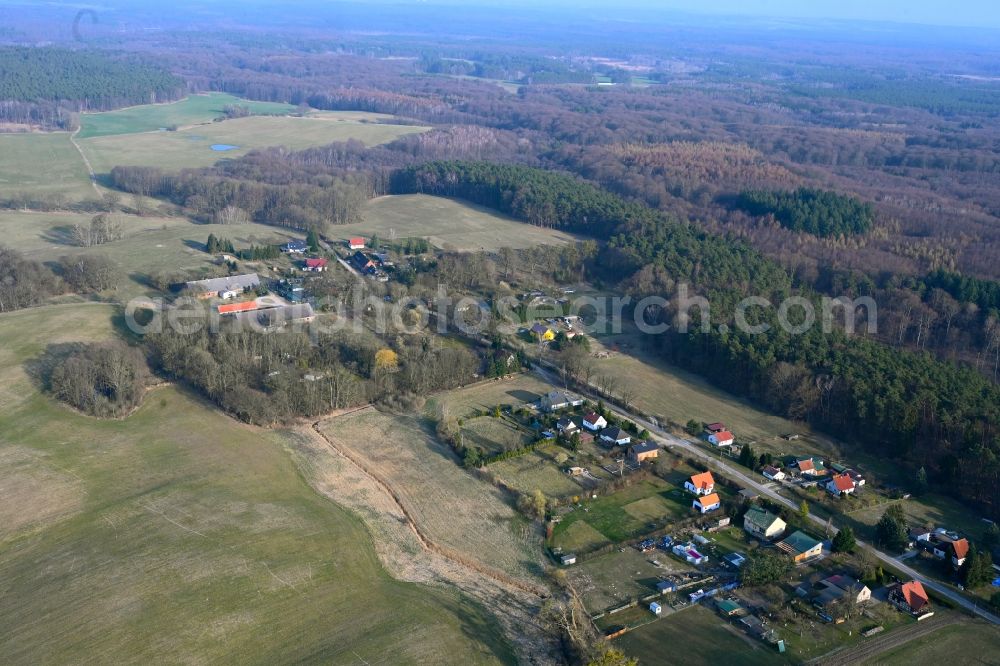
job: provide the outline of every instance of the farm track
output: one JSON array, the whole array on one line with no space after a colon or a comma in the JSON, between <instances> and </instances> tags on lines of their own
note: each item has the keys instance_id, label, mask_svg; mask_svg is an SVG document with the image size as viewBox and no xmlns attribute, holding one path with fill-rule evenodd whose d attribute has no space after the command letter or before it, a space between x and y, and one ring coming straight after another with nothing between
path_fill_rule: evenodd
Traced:
<instances>
[{"instance_id":1,"label":"farm track","mask_svg":"<svg viewBox=\"0 0 1000 666\"><path fill-rule=\"evenodd\" d=\"M322 431L321 425L324 421L317 421L312 424L311 428L328 446L347 459L390 496L419 542L424 549L441 557L456 565L488 578L505 587L512 588L531 595L541 601L549 596L545 589L518 579L501 571L465 556L435 542L419 525L399 494L390 483L368 465L354 452L348 448L339 445ZM336 418L371 409L373 407L364 407L339 414Z\"/></svg>"},{"instance_id":2,"label":"farm track","mask_svg":"<svg viewBox=\"0 0 1000 666\"><path fill-rule=\"evenodd\" d=\"M88 157L87 156L80 145L76 142L76 137L80 130L79 128L70 135L70 141L81 157L84 163L89 175L90 182L95 192L99 196L101 196L101 191L97 183L97 177Z\"/></svg>"},{"instance_id":3,"label":"farm track","mask_svg":"<svg viewBox=\"0 0 1000 666\"><path fill-rule=\"evenodd\" d=\"M884 636L875 638L860 645L830 653L806 662L809 666L848 666L856 664L862 664L883 653L942 628L959 623L961 618L950 612L946 617L936 616L902 630L894 631Z\"/></svg>"}]
</instances>

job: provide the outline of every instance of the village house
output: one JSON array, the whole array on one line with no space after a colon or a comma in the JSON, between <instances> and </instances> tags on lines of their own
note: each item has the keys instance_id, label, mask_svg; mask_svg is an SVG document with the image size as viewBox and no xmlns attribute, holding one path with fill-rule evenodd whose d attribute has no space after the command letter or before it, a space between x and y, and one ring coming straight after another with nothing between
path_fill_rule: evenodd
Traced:
<instances>
[{"instance_id":1,"label":"village house","mask_svg":"<svg viewBox=\"0 0 1000 666\"><path fill-rule=\"evenodd\" d=\"M796 466L800 475L807 476L822 476L827 473L824 464L822 460L810 457L797 459Z\"/></svg>"},{"instance_id":2,"label":"village house","mask_svg":"<svg viewBox=\"0 0 1000 666\"><path fill-rule=\"evenodd\" d=\"M591 411L584 416L582 421L583 427L595 432L597 432L607 427L607 422L605 418L596 413Z\"/></svg>"},{"instance_id":3,"label":"village house","mask_svg":"<svg viewBox=\"0 0 1000 666\"><path fill-rule=\"evenodd\" d=\"M309 258L304 261L303 270L309 272L326 272L328 265L328 260L324 258Z\"/></svg>"},{"instance_id":4,"label":"village house","mask_svg":"<svg viewBox=\"0 0 1000 666\"><path fill-rule=\"evenodd\" d=\"M968 555L970 546L968 540L964 538L954 539L947 535L943 535L939 534L933 546L933 553L937 558L942 559L949 560L954 568L957 569L963 565Z\"/></svg>"},{"instance_id":5,"label":"village house","mask_svg":"<svg viewBox=\"0 0 1000 666\"><path fill-rule=\"evenodd\" d=\"M530 331L535 338L540 341L551 341L555 339L556 333L550 328L540 323L536 323L531 327Z\"/></svg>"},{"instance_id":6,"label":"village house","mask_svg":"<svg viewBox=\"0 0 1000 666\"><path fill-rule=\"evenodd\" d=\"M930 604L929 597L920 581L914 580L906 583L898 583L890 588L888 599L891 604L899 610L910 614L919 619L933 615Z\"/></svg>"},{"instance_id":7,"label":"village house","mask_svg":"<svg viewBox=\"0 0 1000 666\"><path fill-rule=\"evenodd\" d=\"M697 497L692 503L692 507L703 514L719 509L721 506L721 499L717 493L713 493L711 494Z\"/></svg>"},{"instance_id":8,"label":"village house","mask_svg":"<svg viewBox=\"0 0 1000 666\"><path fill-rule=\"evenodd\" d=\"M870 589L854 578L845 574L838 574L816 581L816 576L796 589L796 595L808 599L814 606L823 610L831 617L837 619L845 618L851 611L852 607L870 601L872 593Z\"/></svg>"},{"instance_id":9,"label":"village house","mask_svg":"<svg viewBox=\"0 0 1000 666\"><path fill-rule=\"evenodd\" d=\"M295 239L297 240L289 240L285 245L282 245L280 249L283 253L290 254L303 254L307 252L309 248L308 244L304 241Z\"/></svg>"},{"instance_id":10,"label":"village house","mask_svg":"<svg viewBox=\"0 0 1000 666\"><path fill-rule=\"evenodd\" d=\"M629 434L617 426L613 426L605 429L600 434L600 439L607 444L622 446L628 445L632 439Z\"/></svg>"},{"instance_id":11,"label":"village house","mask_svg":"<svg viewBox=\"0 0 1000 666\"><path fill-rule=\"evenodd\" d=\"M711 433L706 437L707 441L715 446L721 447L734 445L734 437L731 432L724 430L716 433Z\"/></svg>"},{"instance_id":12,"label":"village house","mask_svg":"<svg viewBox=\"0 0 1000 666\"><path fill-rule=\"evenodd\" d=\"M633 462L640 463L644 461L654 459L658 457L659 448L653 441L644 441L632 445L629 450L629 457Z\"/></svg>"},{"instance_id":13,"label":"village house","mask_svg":"<svg viewBox=\"0 0 1000 666\"><path fill-rule=\"evenodd\" d=\"M855 482L848 474L844 473L832 476L825 486L828 492L835 496L840 497L853 493L856 489Z\"/></svg>"},{"instance_id":14,"label":"village house","mask_svg":"<svg viewBox=\"0 0 1000 666\"><path fill-rule=\"evenodd\" d=\"M363 237L354 237L349 239L347 245L350 250L360 250L365 248L366 242Z\"/></svg>"},{"instance_id":15,"label":"village house","mask_svg":"<svg viewBox=\"0 0 1000 666\"><path fill-rule=\"evenodd\" d=\"M780 537L784 532L787 526L786 522L777 516L760 507L754 506L747 511L744 517L744 530L749 534L756 537L769 540Z\"/></svg>"},{"instance_id":16,"label":"village house","mask_svg":"<svg viewBox=\"0 0 1000 666\"><path fill-rule=\"evenodd\" d=\"M784 540L778 543L777 547L787 554L792 556L793 562L798 564L819 556L822 554L822 542L818 541L801 531L796 531Z\"/></svg>"},{"instance_id":17,"label":"village house","mask_svg":"<svg viewBox=\"0 0 1000 666\"><path fill-rule=\"evenodd\" d=\"M580 429L577 425L571 418L563 417L557 421L556 427L561 434L569 436Z\"/></svg>"},{"instance_id":18,"label":"village house","mask_svg":"<svg viewBox=\"0 0 1000 666\"><path fill-rule=\"evenodd\" d=\"M691 476L685 483L685 489L697 495L708 495L714 493L714 487L715 485L714 478L709 470L702 473Z\"/></svg>"},{"instance_id":19,"label":"village house","mask_svg":"<svg viewBox=\"0 0 1000 666\"><path fill-rule=\"evenodd\" d=\"M539 406L543 411L552 412L571 407L579 406L583 404L583 400L577 396L565 392L557 391L553 391L548 393L539 400Z\"/></svg>"},{"instance_id":20,"label":"village house","mask_svg":"<svg viewBox=\"0 0 1000 666\"><path fill-rule=\"evenodd\" d=\"M247 274L185 282L185 286L195 298L203 299L216 298L231 299L249 290L255 289L261 285L259 277L256 273Z\"/></svg>"},{"instance_id":21,"label":"village house","mask_svg":"<svg viewBox=\"0 0 1000 666\"><path fill-rule=\"evenodd\" d=\"M765 466L761 472L764 477L773 481L782 481L786 476L779 468L772 466Z\"/></svg>"}]
</instances>

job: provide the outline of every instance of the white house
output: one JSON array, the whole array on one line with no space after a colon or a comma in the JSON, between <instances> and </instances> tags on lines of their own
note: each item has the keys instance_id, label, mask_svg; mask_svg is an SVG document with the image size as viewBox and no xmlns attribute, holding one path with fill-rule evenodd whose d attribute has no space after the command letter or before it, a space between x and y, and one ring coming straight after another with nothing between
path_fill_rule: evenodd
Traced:
<instances>
[{"instance_id":1,"label":"white house","mask_svg":"<svg viewBox=\"0 0 1000 666\"><path fill-rule=\"evenodd\" d=\"M762 469L762 475L769 480L780 481L787 477L785 473L778 468L773 466L767 466Z\"/></svg>"},{"instance_id":2,"label":"white house","mask_svg":"<svg viewBox=\"0 0 1000 666\"><path fill-rule=\"evenodd\" d=\"M607 443L620 446L624 446L630 443L631 439L630 435L620 428L618 427L611 427L603 430L600 435L600 439Z\"/></svg>"},{"instance_id":3,"label":"white house","mask_svg":"<svg viewBox=\"0 0 1000 666\"><path fill-rule=\"evenodd\" d=\"M849 474L845 474L835 475L827 482L826 487L827 491L836 496L839 497L853 493L856 488L855 483Z\"/></svg>"},{"instance_id":4,"label":"white house","mask_svg":"<svg viewBox=\"0 0 1000 666\"><path fill-rule=\"evenodd\" d=\"M685 559L689 564L699 565L708 561L708 557L701 554L691 542L676 545L672 548L672 552L680 557Z\"/></svg>"},{"instance_id":5,"label":"white house","mask_svg":"<svg viewBox=\"0 0 1000 666\"><path fill-rule=\"evenodd\" d=\"M708 495L714 493L714 479L711 472L707 471L702 473L691 476L685 483L685 489L697 495Z\"/></svg>"},{"instance_id":6,"label":"white house","mask_svg":"<svg viewBox=\"0 0 1000 666\"><path fill-rule=\"evenodd\" d=\"M576 564L577 558L575 554L566 554L561 556L561 561L562 565L567 566L571 565Z\"/></svg>"},{"instance_id":7,"label":"white house","mask_svg":"<svg viewBox=\"0 0 1000 666\"><path fill-rule=\"evenodd\" d=\"M570 435L580 429L573 420L567 417L564 417L559 420L556 425L559 432L566 435Z\"/></svg>"},{"instance_id":8,"label":"white house","mask_svg":"<svg viewBox=\"0 0 1000 666\"><path fill-rule=\"evenodd\" d=\"M712 494L696 498L693 502L692 507L696 509L703 514L719 509L721 506L721 500L718 494L712 492Z\"/></svg>"},{"instance_id":9,"label":"white house","mask_svg":"<svg viewBox=\"0 0 1000 666\"><path fill-rule=\"evenodd\" d=\"M607 427L607 422L604 417L594 412L590 412L584 416L582 421L583 427L589 430L597 432Z\"/></svg>"},{"instance_id":10,"label":"white house","mask_svg":"<svg viewBox=\"0 0 1000 666\"><path fill-rule=\"evenodd\" d=\"M723 430L719 432L709 434L707 437L707 441L712 444L719 447L730 446L734 443L734 437L731 432Z\"/></svg>"}]
</instances>

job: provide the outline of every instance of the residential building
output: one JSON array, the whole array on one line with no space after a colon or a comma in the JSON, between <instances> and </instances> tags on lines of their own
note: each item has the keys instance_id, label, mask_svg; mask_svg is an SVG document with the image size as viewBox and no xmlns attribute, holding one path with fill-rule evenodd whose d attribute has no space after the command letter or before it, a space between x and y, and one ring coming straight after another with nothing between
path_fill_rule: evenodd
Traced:
<instances>
[{"instance_id":1,"label":"residential building","mask_svg":"<svg viewBox=\"0 0 1000 666\"><path fill-rule=\"evenodd\" d=\"M353 237L348 240L348 248L352 250L360 250L365 248L366 242L364 238L360 237Z\"/></svg>"},{"instance_id":2,"label":"residential building","mask_svg":"<svg viewBox=\"0 0 1000 666\"><path fill-rule=\"evenodd\" d=\"M576 564L577 560L577 556L574 554L563 554L560 559L562 565L567 566L571 565Z\"/></svg>"},{"instance_id":3,"label":"residential building","mask_svg":"<svg viewBox=\"0 0 1000 666\"><path fill-rule=\"evenodd\" d=\"M723 430L716 433L712 433L707 436L707 441L715 446L722 447L734 445L734 437L731 432Z\"/></svg>"},{"instance_id":4,"label":"residential building","mask_svg":"<svg viewBox=\"0 0 1000 666\"><path fill-rule=\"evenodd\" d=\"M947 535L937 533L932 537L933 549L933 554L940 559L947 559L952 563L953 567L957 569L963 565L968 555L970 546L968 540L964 538L954 539Z\"/></svg>"},{"instance_id":5,"label":"residential building","mask_svg":"<svg viewBox=\"0 0 1000 666\"><path fill-rule=\"evenodd\" d=\"M565 417L558 420L556 426L559 432L565 435L571 435L579 430L579 428L573 420L567 417Z\"/></svg>"},{"instance_id":6,"label":"residential building","mask_svg":"<svg viewBox=\"0 0 1000 666\"><path fill-rule=\"evenodd\" d=\"M550 328L540 323L537 323L532 326L530 330L532 334L537 340L544 341L551 341L555 339L556 333Z\"/></svg>"},{"instance_id":7,"label":"residential building","mask_svg":"<svg viewBox=\"0 0 1000 666\"><path fill-rule=\"evenodd\" d=\"M584 428L592 431L597 432L607 427L608 423L604 417L594 412L588 412L583 418L582 423Z\"/></svg>"},{"instance_id":8,"label":"residential building","mask_svg":"<svg viewBox=\"0 0 1000 666\"><path fill-rule=\"evenodd\" d=\"M769 540L780 537L784 532L787 527L786 522L779 517L758 506L754 506L748 509L744 517L744 530L749 534L756 537Z\"/></svg>"},{"instance_id":9,"label":"residential building","mask_svg":"<svg viewBox=\"0 0 1000 666\"><path fill-rule=\"evenodd\" d=\"M631 440L631 436L626 432L617 426L613 426L603 430L600 434L600 439L606 443L613 445L624 446L629 444Z\"/></svg>"},{"instance_id":10,"label":"residential building","mask_svg":"<svg viewBox=\"0 0 1000 666\"><path fill-rule=\"evenodd\" d=\"M778 543L777 546L782 551L791 556L795 563L800 563L819 556L822 554L822 542L818 541L801 531L796 531L784 540Z\"/></svg>"},{"instance_id":11,"label":"residential building","mask_svg":"<svg viewBox=\"0 0 1000 666\"><path fill-rule=\"evenodd\" d=\"M310 272L323 272L327 270L328 264L328 260L324 258L307 258L304 263L303 270Z\"/></svg>"},{"instance_id":12,"label":"residential building","mask_svg":"<svg viewBox=\"0 0 1000 666\"><path fill-rule=\"evenodd\" d=\"M286 244L281 246L281 251L287 254L303 254L307 252L309 248L308 244L304 241L300 240L289 240Z\"/></svg>"},{"instance_id":13,"label":"residential building","mask_svg":"<svg viewBox=\"0 0 1000 666\"><path fill-rule=\"evenodd\" d=\"M656 443L649 441L644 441L632 445L629 449L629 457L633 462L640 463L644 461L654 459L658 457L659 448Z\"/></svg>"},{"instance_id":14,"label":"residential building","mask_svg":"<svg viewBox=\"0 0 1000 666\"><path fill-rule=\"evenodd\" d=\"M765 466L761 472L764 477L770 480L777 481L783 480L786 476L783 471L776 467L772 466Z\"/></svg>"},{"instance_id":15,"label":"residential building","mask_svg":"<svg viewBox=\"0 0 1000 666\"><path fill-rule=\"evenodd\" d=\"M796 462L797 469L800 474L806 476L822 476L827 473L823 461L816 458L809 457L805 458L799 459Z\"/></svg>"},{"instance_id":16,"label":"residential building","mask_svg":"<svg viewBox=\"0 0 1000 666\"><path fill-rule=\"evenodd\" d=\"M716 422L714 423L710 423L705 425L705 430L706 434L713 434L721 432L727 430L724 424L720 422Z\"/></svg>"},{"instance_id":17,"label":"residential building","mask_svg":"<svg viewBox=\"0 0 1000 666\"><path fill-rule=\"evenodd\" d=\"M920 581L914 580L906 583L899 583L890 588L888 599L890 603L898 609L919 618L932 615L929 597Z\"/></svg>"},{"instance_id":18,"label":"residential building","mask_svg":"<svg viewBox=\"0 0 1000 666\"><path fill-rule=\"evenodd\" d=\"M828 492L838 497L841 497L853 493L856 488L855 483L849 474L844 473L832 476L825 486Z\"/></svg>"},{"instance_id":19,"label":"residential building","mask_svg":"<svg viewBox=\"0 0 1000 666\"><path fill-rule=\"evenodd\" d=\"M717 493L713 493L711 494L697 497L692 503L692 507L703 514L719 509L721 506L721 499Z\"/></svg>"},{"instance_id":20,"label":"residential building","mask_svg":"<svg viewBox=\"0 0 1000 666\"><path fill-rule=\"evenodd\" d=\"M702 473L691 476L685 483L685 489L697 495L706 495L714 493L714 487L715 485L714 478L709 470Z\"/></svg>"}]
</instances>

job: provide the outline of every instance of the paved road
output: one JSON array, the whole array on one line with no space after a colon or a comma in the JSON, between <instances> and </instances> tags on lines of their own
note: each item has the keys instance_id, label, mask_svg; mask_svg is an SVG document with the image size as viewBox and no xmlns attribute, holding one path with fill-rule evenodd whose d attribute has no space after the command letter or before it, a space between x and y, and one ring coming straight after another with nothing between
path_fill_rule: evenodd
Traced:
<instances>
[{"instance_id":1,"label":"paved road","mask_svg":"<svg viewBox=\"0 0 1000 666\"><path fill-rule=\"evenodd\" d=\"M669 448L682 449L687 453L706 462L707 466L718 471L724 476L736 480L778 503L796 511L798 507L793 501L781 495L772 488L755 480L742 469L717 458L700 446L666 432L649 421L613 405L608 405L607 408L621 417L629 419L652 433L652 439ZM879 560L893 567L912 579L920 581L923 585L965 609L995 624L1000 624L1000 618L975 604L951 588L918 572L899 559L858 539L858 545L867 549ZM534 371L550 383L561 386L562 382L554 372L535 363ZM817 516L809 515L810 520L826 529L826 522ZM838 531L835 527L831 529L834 533Z\"/></svg>"}]
</instances>

